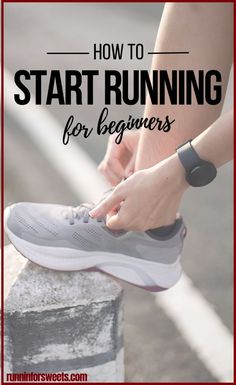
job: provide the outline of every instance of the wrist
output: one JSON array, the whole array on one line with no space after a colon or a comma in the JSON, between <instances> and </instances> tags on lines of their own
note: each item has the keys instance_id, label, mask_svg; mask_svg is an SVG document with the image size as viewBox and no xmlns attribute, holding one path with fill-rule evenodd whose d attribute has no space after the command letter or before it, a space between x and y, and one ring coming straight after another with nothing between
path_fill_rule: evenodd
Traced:
<instances>
[{"instance_id":1,"label":"wrist","mask_svg":"<svg viewBox=\"0 0 236 385\"><path fill-rule=\"evenodd\" d=\"M177 187L181 190L186 190L189 186L189 184L186 179L186 173L184 168L180 161L180 160L177 153L175 153L165 160L167 161L167 166L169 170L168 176L174 180L175 180Z\"/></svg>"},{"instance_id":2,"label":"wrist","mask_svg":"<svg viewBox=\"0 0 236 385\"><path fill-rule=\"evenodd\" d=\"M188 182L187 182L185 174L185 170L180 161L177 153L174 154L153 166L152 168L144 170L145 171L152 174L151 178L156 182L156 187L159 188L160 175L173 187L173 191L180 191L184 192L189 186Z\"/></svg>"}]
</instances>

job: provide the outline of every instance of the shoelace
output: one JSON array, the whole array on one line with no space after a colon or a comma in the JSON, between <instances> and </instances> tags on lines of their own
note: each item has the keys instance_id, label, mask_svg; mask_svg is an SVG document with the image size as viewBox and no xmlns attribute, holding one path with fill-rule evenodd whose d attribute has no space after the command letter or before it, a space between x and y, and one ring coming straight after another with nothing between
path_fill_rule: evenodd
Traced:
<instances>
[{"instance_id":1,"label":"shoelace","mask_svg":"<svg viewBox=\"0 0 236 385\"><path fill-rule=\"evenodd\" d=\"M62 213L63 217L68 220L70 225L74 225L75 221L76 218L78 220L83 219L84 224L85 223L88 223L90 219L92 219L89 214L89 212L94 206L95 205L91 204L84 203L76 207L69 207L65 210ZM98 223L99 222L103 222L104 220L104 218L100 217L102 218L97 218Z\"/></svg>"}]
</instances>

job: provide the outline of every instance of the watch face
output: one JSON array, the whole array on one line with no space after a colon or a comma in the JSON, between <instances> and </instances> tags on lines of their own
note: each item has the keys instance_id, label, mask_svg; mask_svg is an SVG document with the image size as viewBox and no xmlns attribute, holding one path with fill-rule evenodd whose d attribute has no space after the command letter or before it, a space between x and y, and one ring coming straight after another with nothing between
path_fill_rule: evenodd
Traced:
<instances>
[{"instance_id":1,"label":"watch face","mask_svg":"<svg viewBox=\"0 0 236 385\"><path fill-rule=\"evenodd\" d=\"M186 178L189 184L195 187L200 187L209 184L215 177L217 172L215 166L209 162L205 162L200 165L193 168L186 176Z\"/></svg>"}]
</instances>

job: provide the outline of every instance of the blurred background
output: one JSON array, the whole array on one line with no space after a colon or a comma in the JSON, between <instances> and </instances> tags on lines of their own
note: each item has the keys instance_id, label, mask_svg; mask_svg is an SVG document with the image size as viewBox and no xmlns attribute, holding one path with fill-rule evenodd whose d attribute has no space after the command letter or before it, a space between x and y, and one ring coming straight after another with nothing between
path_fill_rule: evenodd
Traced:
<instances>
[{"instance_id":1,"label":"blurred background","mask_svg":"<svg viewBox=\"0 0 236 385\"><path fill-rule=\"evenodd\" d=\"M104 60L95 62L87 55L45 55L49 51L91 51L93 43L120 43L141 42L149 52L153 47L164 4L132 4L126 3L74 4L70 3L48 4L5 3L5 65L12 81L12 76L18 69L78 69L97 69L101 72L105 69L150 69L151 55L147 55L140 61L123 59L122 61ZM233 323L232 306L233 297L232 282L233 263L232 258L232 165L228 164L219 170L217 178L208 186L199 190L189 189L184 200L182 210L188 229L182 260L184 269L200 296L222 324L223 329L231 336ZM215 382L220 380L218 376L205 360L200 347L195 347L182 331L178 321L168 313L155 296L140 289L121 283L124 288L125 306L125 345L126 381L155 382ZM77 205L84 199L84 195L70 185L64 174L58 168L48 154L53 143L46 138L50 130L46 120L35 122L38 127L41 123L44 136L40 143L26 129L22 122L14 113L14 99L10 98L7 106L5 120L5 205L19 201L46 202ZM92 106L75 106L60 106L56 103L50 106L45 107L61 128L61 134L56 139L63 148L61 140L63 129L69 116L73 114L76 120L83 122L89 127L93 127L103 107L103 97L99 98L103 85L102 76L96 83L95 98L96 104ZM71 139L78 149L78 155L81 147L96 165L101 161L105 152L107 136L98 137L95 133L85 140L81 137ZM109 107L110 116L114 120L126 119L129 114L138 117L142 116L143 106L136 105L131 107L123 105ZM229 109L232 104L232 76L229 85L224 110ZM82 163L75 164L79 179L85 169ZM21 105L21 109L27 121L27 108ZM70 153L70 144L62 150ZM90 175L87 175L89 189L91 189ZM186 318L191 322L191 314L185 314ZM47 81L43 81L44 95ZM212 349L213 356L218 354Z\"/></svg>"}]
</instances>

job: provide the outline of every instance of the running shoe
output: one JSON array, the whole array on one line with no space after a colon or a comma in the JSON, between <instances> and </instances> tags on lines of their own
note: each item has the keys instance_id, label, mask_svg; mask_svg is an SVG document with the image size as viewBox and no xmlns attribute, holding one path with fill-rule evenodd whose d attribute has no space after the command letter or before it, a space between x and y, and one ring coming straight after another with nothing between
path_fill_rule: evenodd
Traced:
<instances>
[{"instance_id":1,"label":"running shoe","mask_svg":"<svg viewBox=\"0 0 236 385\"><path fill-rule=\"evenodd\" d=\"M44 267L56 270L69 271L96 269L135 285L151 291L159 291L167 289L174 285L179 279L181 275L180 257L186 232L186 228L181 217L176 220L171 232L168 236L161 236L153 235L152 231L141 232L125 231L112 231L106 226L105 218L94 219L89 216L89 212L95 205L83 204L75 208L54 204L18 203L5 208L5 230L10 240L19 252L31 261Z\"/></svg>"}]
</instances>

